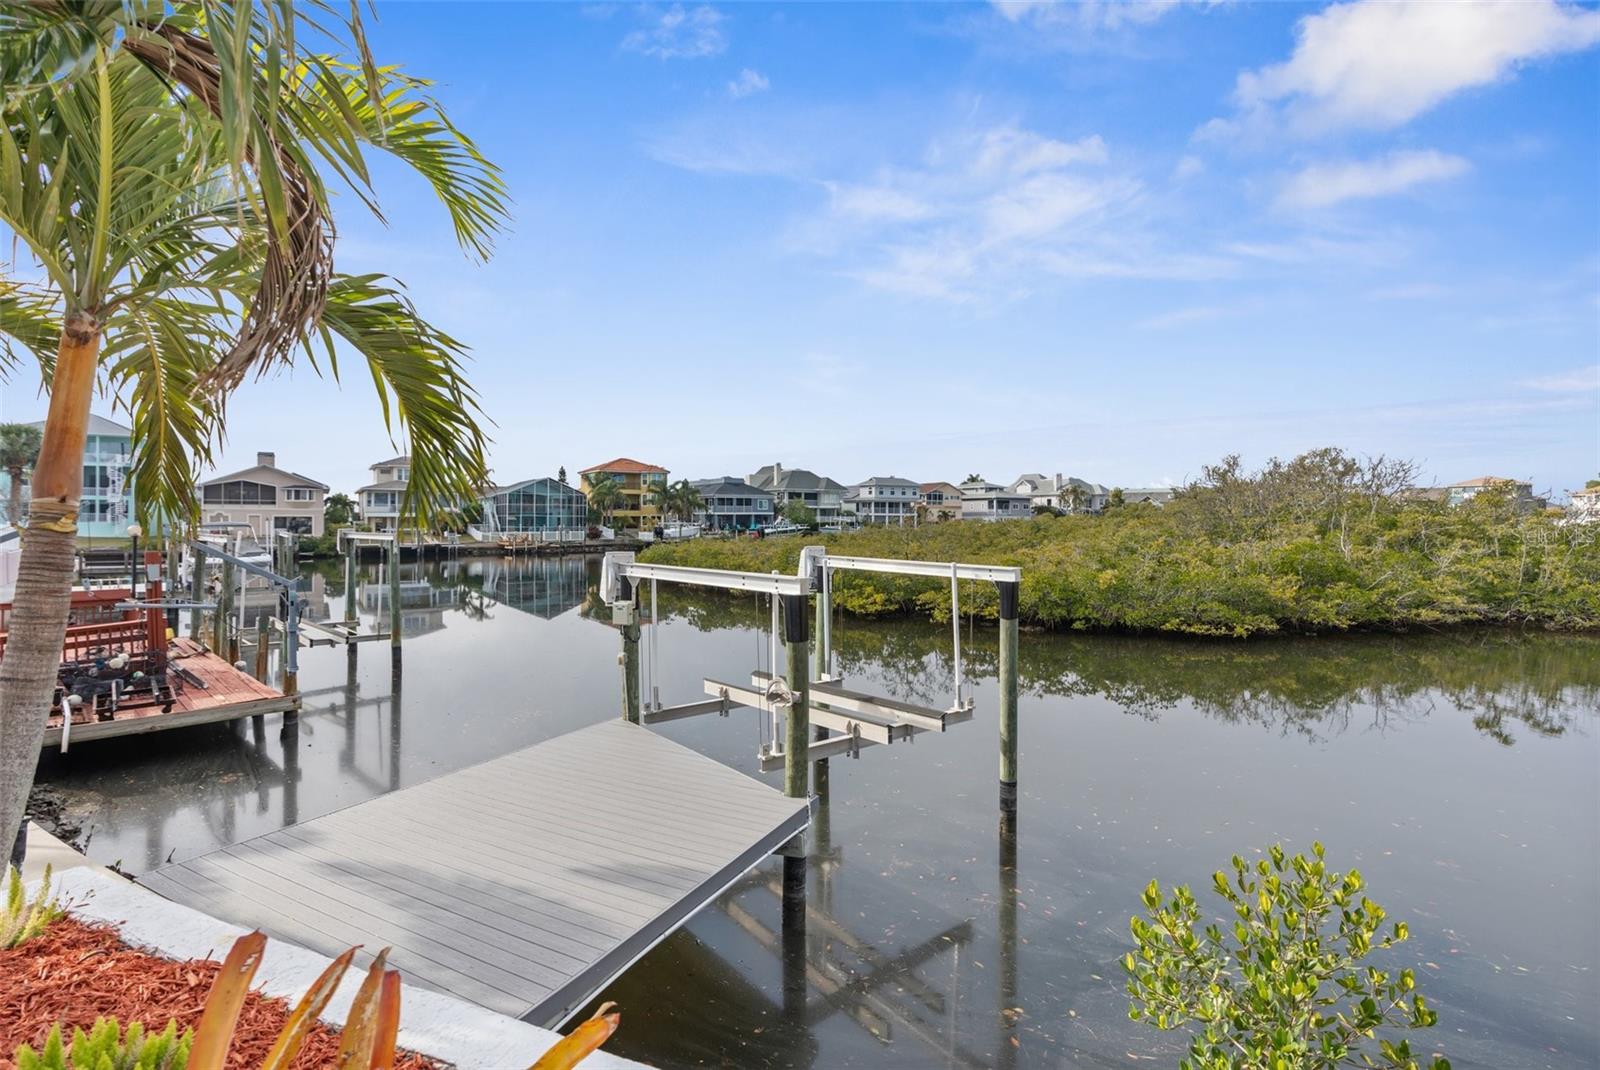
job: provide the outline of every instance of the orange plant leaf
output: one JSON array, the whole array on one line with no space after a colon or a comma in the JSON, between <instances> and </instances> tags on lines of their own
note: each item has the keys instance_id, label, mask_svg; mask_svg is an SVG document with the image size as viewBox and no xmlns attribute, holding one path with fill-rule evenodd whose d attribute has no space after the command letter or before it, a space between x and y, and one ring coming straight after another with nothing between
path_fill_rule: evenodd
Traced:
<instances>
[{"instance_id":1,"label":"orange plant leaf","mask_svg":"<svg viewBox=\"0 0 1600 1070\"><path fill-rule=\"evenodd\" d=\"M189 1070L222 1070L232 1043L238 1017L252 979L260 963L266 940L264 933L256 931L239 938L229 952L207 997L203 1013L193 1041L188 1062Z\"/></svg>"},{"instance_id":2,"label":"orange plant leaf","mask_svg":"<svg viewBox=\"0 0 1600 1070\"><path fill-rule=\"evenodd\" d=\"M399 971L389 970L384 974L378 1002L378 1010L374 1028L375 1038L368 1070L392 1070L396 1053L396 1045L401 1009L401 987Z\"/></svg>"},{"instance_id":3,"label":"orange plant leaf","mask_svg":"<svg viewBox=\"0 0 1600 1070\"><path fill-rule=\"evenodd\" d=\"M376 1035L375 1025L379 1009L379 997L389 950L386 946L375 957L352 1004L343 1029L336 1064L342 1070L365 1070L369 1063Z\"/></svg>"},{"instance_id":4,"label":"orange plant leaf","mask_svg":"<svg viewBox=\"0 0 1600 1070\"><path fill-rule=\"evenodd\" d=\"M613 1034L620 1024L620 1013L612 1001L601 1005L590 1019L581 1024L544 1054L529 1070L570 1070L603 1044Z\"/></svg>"},{"instance_id":5,"label":"orange plant leaf","mask_svg":"<svg viewBox=\"0 0 1600 1070\"><path fill-rule=\"evenodd\" d=\"M356 948L351 948L330 963L297 1004L261 1065L260 1070L280 1070L289 1066L297 1056L309 1033L342 980L353 958Z\"/></svg>"}]
</instances>

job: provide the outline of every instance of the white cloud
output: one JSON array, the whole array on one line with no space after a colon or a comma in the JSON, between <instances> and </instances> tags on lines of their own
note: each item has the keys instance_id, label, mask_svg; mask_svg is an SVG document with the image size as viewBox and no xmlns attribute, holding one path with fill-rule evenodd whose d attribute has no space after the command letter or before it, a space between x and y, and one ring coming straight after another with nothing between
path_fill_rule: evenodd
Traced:
<instances>
[{"instance_id":1,"label":"white cloud","mask_svg":"<svg viewBox=\"0 0 1600 1070\"><path fill-rule=\"evenodd\" d=\"M1200 157L1191 154L1182 156L1174 167L1173 176L1174 180L1182 182L1194 177L1204 172L1206 167L1205 163Z\"/></svg>"},{"instance_id":2,"label":"white cloud","mask_svg":"<svg viewBox=\"0 0 1600 1070\"><path fill-rule=\"evenodd\" d=\"M1150 317L1136 324L1141 330L1169 330L1238 316L1254 310L1254 305L1228 304L1183 307Z\"/></svg>"},{"instance_id":3,"label":"white cloud","mask_svg":"<svg viewBox=\"0 0 1600 1070\"><path fill-rule=\"evenodd\" d=\"M992 7L1006 20L1013 23L1029 23L1040 26L1066 26L1091 31L1100 29L1113 30L1130 25L1144 25L1154 22L1178 7L1182 0L991 0ZM1208 3L1216 0L1202 0Z\"/></svg>"},{"instance_id":4,"label":"white cloud","mask_svg":"<svg viewBox=\"0 0 1600 1070\"><path fill-rule=\"evenodd\" d=\"M1529 61L1590 47L1600 40L1600 12L1552 0L1478 0L1458 3L1418 0L1354 0L1334 5L1299 20L1295 50L1287 61L1240 74L1234 96L1241 113L1234 118L1213 120L1198 131L1200 137L1229 135L1286 121L1302 135L1345 127L1390 128L1403 124L1458 92L1503 80Z\"/></svg>"},{"instance_id":5,"label":"white cloud","mask_svg":"<svg viewBox=\"0 0 1600 1070\"><path fill-rule=\"evenodd\" d=\"M1276 200L1280 206L1292 208L1323 208L1349 200L1379 197L1400 193L1420 184L1440 181L1459 176L1471 168L1464 158L1431 150L1397 151L1372 160L1331 162L1311 165L1290 178Z\"/></svg>"},{"instance_id":6,"label":"white cloud","mask_svg":"<svg viewBox=\"0 0 1600 1070\"><path fill-rule=\"evenodd\" d=\"M1524 381L1522 385L1531 389L1553 393L1562 393L1573 394L1600 391L1600 364L1594 364L1567 372L1537 377Z\"/></svg>"},{"instance_id":7,"label":"white cloud","mask_svg":"<svg viewBox=\"0 0 1600 1070\"><path fill-rule=\"evenodd\" d=\"M743 68L738 76L727 84L727 92L735 99L739 99L768 90L770 86L769 79L758 71L750 68Z\"/></svg>"},{"instance_id":8,"label":"white cloud","mask_svg":"<svg viewBox=\"0 0 1600 1070\"><path fill-rule=\"evenodd\" d=\"M726 40L720 25L725 17L708 3L687 9L678 3L664 10L649 6L640 9L640 16L646 24L627 34L621 43L622 49L664 59L677 58L701 58L719 54L726 49Z\"/></svg>"}]
</instances>

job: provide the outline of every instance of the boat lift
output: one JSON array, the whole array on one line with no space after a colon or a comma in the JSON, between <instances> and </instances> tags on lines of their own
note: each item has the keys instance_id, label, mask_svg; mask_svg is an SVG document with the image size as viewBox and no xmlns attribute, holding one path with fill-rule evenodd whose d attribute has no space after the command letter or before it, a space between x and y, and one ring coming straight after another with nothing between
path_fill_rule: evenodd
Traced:
<instances>
[{"instance_id":1,"label":"boat lift","mask_svg":"<svg viewBox=\"0 0 1600 1070\"><path fill-rule=\"evenodd\" d=\"M786 770L786 782L806 783L806 774L795 767L837 756L859 757L862 747L910 741L923 732L941 732L972 719L974 704L961 661L960 580L995 582L1000 594L1001 807L1006 811L1015 809L1017 756L1017 602L1022 569L1016 567L839 556L830 556L824 546L808 546L802 552L796 576L639 563L630 552L607 553L602 566L601 592L623 634L624 716L633 721L650 725L714 712L725 717L733 707L750 707L767 714L757 761L762 771ZM950 579L952 596L953 692L951 706L942 710L847 689L832 671L831 614L833 573L841 569ZM654 680L656 658L656 589L659 581L772 595L772 672L754 671L748 684L705 679L706 700L663 707ZM649 682L645 688L639 670L641 636L637 613L638 588L645 580L650 584ZM811 595L817 599L817 655L808 658L804 608ZM783 645L788 649L787 672L778 673L780 607L783 620Z\"/></svg>"}]
</instances>

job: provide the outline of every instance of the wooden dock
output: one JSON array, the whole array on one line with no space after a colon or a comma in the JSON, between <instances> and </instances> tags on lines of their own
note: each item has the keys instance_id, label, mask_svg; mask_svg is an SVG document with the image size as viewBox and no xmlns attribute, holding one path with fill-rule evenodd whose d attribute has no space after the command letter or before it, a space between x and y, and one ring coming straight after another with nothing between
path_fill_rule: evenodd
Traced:
<instances>
[{"instance_id":1,"label":"wooden dock","mask_svg":"<svg viewBox=\"0 0 1600 1070\"><path fill-rule=\"evenodd\" d=\"M205 686L187 682L174 689L170 710L158 705L119 708L109 719L101 719L87 706L75 710L69 738L71 744L134 734L232 720L269 713L299 710L300 698L282 692L233 667L227 661L188 638L171 639L167 651L172 665L183 668ZM51 712L43 742L44 747L60 747L63 732L61 712L57 709Z\"/></svg>"},{"instance_id":2,"label":"wooden dock","mask_svg":"<svg viewBox=\"0 0 1600 1070\"><path fill-rule=\"evenodd\" d=\"M809 823L810 806L637 725L617 720L591 726L488 762L143 875L141 883L174 900L328 954L353 944L392 946L391 963L410 980L543 1026L560 1025L625 969Z\"/></svg>"}]
</instances>

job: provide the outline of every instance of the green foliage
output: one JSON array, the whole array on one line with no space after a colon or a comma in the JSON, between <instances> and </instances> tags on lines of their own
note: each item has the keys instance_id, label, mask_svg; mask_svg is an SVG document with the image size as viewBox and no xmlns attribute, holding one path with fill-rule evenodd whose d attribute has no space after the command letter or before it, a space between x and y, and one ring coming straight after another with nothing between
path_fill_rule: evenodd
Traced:
<instances>
[{"instance_id":1,"label":"green foliage","mask_svg":"<svg viewBox=\"0 0 1600 1070\"><path fill-rule=\"evenodd\" d=\"M1563 525L1550 515L1522 513L1506 496L1489 491L1456 508L1399 497L1407 474L1387 462L1356 462L1334 451L1317 451L1250 475L1229 459L1164 507L1134 502L1098 515L1043 516L1000 522L955 522L908 527L879 527L819 538L832 552L864 556L1017 565L1024 569L1019 610L1024 622L1043 627L1231 637L1366 628L1394 629L1484 623L1575 629L1600 628L1600 525ZM863 616L915 614L948 621L950 600L948 582L861 573L839 573L834 590L837 610ZM792 573L803 543L790 539L758 542L699 540L650 548L646 561ZM978 584L962 594L961 609L991 620L998 611L992 585Z\"/></svg>"},{"instance_id":2,"label":"green foliage","mask_svg":"<svg viewBox=\"0 0 1600 1070\"><path fill-rule=\"evenodd\" d=\"M70 1045L64 1044L60 1024L53 1027L41 1053L26 1045L19 1046L15 1055L17 1070L185 1070L194 1033L188 1029L179 1034L176 1021L170 1021L161 1033L147 1034L140 1023L131 1023L124 1034L116 1018L99 1018L88 1033L76 1028Z\"/></svg>"},{"instance_id":3,"label":"green foliage","mask_svg":"<svg viewBox=\"0 0 1600 1070\"><path fill-rule=\"evenodd\" d=\"M16 868L8 865L6 871L4 908L0 913L0 949L12 948L38 935L63 914L62 908L50 895L51 869L46 867L38 891L31 901L26 897L20 874Z\"/></svg>"},{"instance_id":4,"label":"green foliage","mask_svg":"<svg viewBox=\"0 0 1600 1070\"><path fill-rule=\"evenodd\" d=\"M330 494L325 500L324 515L326 529L334 529L352 524L356 515L356 504L350 496L343 493Z\"/></svg>"},{"instance_id":5,"label":"green foliage","mask_svg":"<svg viewBox=\"0 0 1600 1070\"><path fill-rule=\"evenodd\" d=\"M806 528L816 524L816 511L801 500L792 500L786 504L783 510L783 516L792 523Z\"/></svg>"},{"instance_id":6,"label":"green foliage","mask_svg":"<svg viewBox=\"0 0 1600 1070\"><path fill-rule=\"evenodd\" d=\"M1362 963L1375 951L1385 951L1408 939L1406 923L1386 924L1385 910L1362 894L1363 882L1357 870L1342 874L1326 869L1322 844L1315 843L1311 858L1298 854L1289 859L1277 845L1253 866L1235 855L1232 877L1220 870L1213 877L1213 889L1225 902L1231 925L1200 925L1201 909L1188 886L1178 886L1165 904L1158 883L1153 880L1142 895L1150 920L1135 916L1129 921L1136 948L1125 957L1131 1018L1166 1030L1196 1028L1181 1070L1327 1070L1340 1066L1416 1070L1420 1064L1406 1039L1392 1040L1378 1033L1432 1027L1438 1018L1418 991L1411 969L1395 972ZM1432 1070L1450 1070L1447 1059L1432 1059Z\"/></svg>"}]
</instances>

